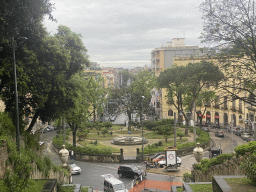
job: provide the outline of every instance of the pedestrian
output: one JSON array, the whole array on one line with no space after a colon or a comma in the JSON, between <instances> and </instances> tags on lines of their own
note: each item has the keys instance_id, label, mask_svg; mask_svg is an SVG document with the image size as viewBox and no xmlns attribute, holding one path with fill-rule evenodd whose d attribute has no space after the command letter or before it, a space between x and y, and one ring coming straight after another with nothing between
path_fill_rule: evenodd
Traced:
<instances>
[{"instance_id":1,"label":"pedestrian","mask_svg":"<svg viewBox=\"0 0 256 192\"><path fill-rule=\"evenodd\" d=\"M69 150L69 154L68 159L71 159L71 150Z\"/></svg>"},{"instance_id":2,"label":"pedestrian","mask_svg":"<svg viewBox=\"0 0 256 192\"><path fill-rule=\"evenodd\" d=\"M73 161L74 157L74 151L72 149L71 154L71 158Z\"/></svg>"}]
</instances>

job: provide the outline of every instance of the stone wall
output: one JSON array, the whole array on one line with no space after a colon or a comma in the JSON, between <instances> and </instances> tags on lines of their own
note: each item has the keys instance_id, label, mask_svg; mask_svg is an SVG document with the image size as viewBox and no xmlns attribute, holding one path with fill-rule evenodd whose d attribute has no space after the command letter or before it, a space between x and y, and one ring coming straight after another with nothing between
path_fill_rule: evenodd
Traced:
<instances>
[{"instance_id":1,"label":"stone wall","mask_svg":"<svg viewBox=\"0 0 256 192\"><path fill-rule=\"evenodd\" d=\"M5 163L8 157L7 148L7 144L5 140L1 140L0 143L0 178L3 177L4 173Z\"/></svg>"},{"instance_id":2,"label":"stone wall","mask_svg":"<svg viewBox=\"0 0 256 192\"><path fill-rule=\"evenodd\" d=\"M121 155L110 155L106 154L108 155L103 154L101 155L102 154L96 155L91 155L80 153L75 152L74 155L75 156L74 159L78 161L85 161L96 162L113 163L119 163L121 159ZM56 146L53 146L53 150L58 154L58 152L59 152L61 148Z\"/></svg>"},{"instance_id":3,"label":"stone wall","mask_svg":"<svg viewBox=\"0 0 256 192\"><path fill-rule=\"evenodd\" d=\"M193 176L195 180L195 182L211 182L212 180L212 176L221 175L244 175L244 174L240 167L241 163L244 160L241 158L235 158L235 157L219 165L217 165L210 167L208 171L204 172L203 172L199 170L192 170L191 173Z\"/></svg>"},{"instance_id":4,"label":"stone wall","mask_svg":"<svg viewBox=\"0 0 256 192\"><path fill-rule=\"evenodd\" d=\"M56 180L60 183L69 183L69 182L71 178L71 174L67 176L63 174L65 173L64 172L60 172L58 171L54 172L53 170L50 170L49 177L45 177L43 173L37 169L37 167L35 163L32 164L33 170L31 177L31 179L58 179ZM4 175L5 165L5 163L8 157L7 148L7 144L5 140L1 140L0 143L0 177L1 179Z\"/></svg>"},{"instance_id":5,"label":"stone wall","mask_svg":"<svg viewBox=\"0 0 256 192\"><path fill-rule=\"evenodd\" d=\"M64 172L57 171L55 172L52 170L50 170L49 175L47 178L44 174L44 173L37 169L37 167L35 163L31 166L33 167L33 171L31 177L31 179L57 179L57 182L60 183L66 183L64 184L70 183L71 179L71 174L68 175L68 176L64 174Z\"/></svg>"}]
</instances>

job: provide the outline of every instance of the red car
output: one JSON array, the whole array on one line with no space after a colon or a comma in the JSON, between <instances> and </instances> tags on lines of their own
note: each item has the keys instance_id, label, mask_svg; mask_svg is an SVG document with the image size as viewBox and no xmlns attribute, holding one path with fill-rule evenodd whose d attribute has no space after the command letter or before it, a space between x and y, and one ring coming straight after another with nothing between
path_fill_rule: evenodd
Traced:
<instances>
[{"instance_id":1,"label":"red car","mask_svg":"<svg viewBox=\"0 0 256 192\"><path fill-rule=\"evenodd\" d=\"M154 161L152 162L157 162L161 160L165 160L166 158L165 159L165 154L161 155L160 155L152 160Z\"/></svg>"}]
</instances>

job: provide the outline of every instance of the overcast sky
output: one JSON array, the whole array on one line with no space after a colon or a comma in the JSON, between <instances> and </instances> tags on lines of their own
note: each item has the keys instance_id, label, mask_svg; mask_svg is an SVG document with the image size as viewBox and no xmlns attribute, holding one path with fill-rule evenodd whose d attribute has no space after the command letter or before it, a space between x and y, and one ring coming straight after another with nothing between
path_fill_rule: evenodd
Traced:
<instances>
[{"instance_id":1,"label":"overcast sky","mask_svg":"<svg viewBox=\"0 0 256 192\"><path fill-rule=\"evenodd\" d=\"M161 46L175 38L185 38L186 45L200 46L200 40L198 39L202 31L202 15L199 9L199 5L205 0L51 0L52 3L55 3L55 9L52 14L57 19L57 23L47 20L44 23L48 30L52 34L56 33L57 25L64 25L70 27L71 30L82 35L83 42L88 51L90 61L96 62L105 67L120 67L127 68L142 67L145 65L150 65L151 53L153 49Z\"/></svg>"}]
</instances>

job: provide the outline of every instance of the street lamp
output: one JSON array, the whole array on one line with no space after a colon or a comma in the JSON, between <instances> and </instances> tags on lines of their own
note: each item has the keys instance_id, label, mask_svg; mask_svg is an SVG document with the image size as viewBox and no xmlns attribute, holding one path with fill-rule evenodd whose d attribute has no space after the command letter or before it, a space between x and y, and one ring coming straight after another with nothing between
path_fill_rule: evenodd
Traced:
<instances>
[{"instance_id":1,"label":"street lamp","mask_svg":"<svg viewBox=\"0 0 256 192\"><path fill-rule=\"evenodd\" d=\"M17 47L17 45L14 39L14 36L12 39L13 58L13 64L14 78L15 94L15 100L16 116L16 140L17 150L20 151L20 140L19 123L19 115L18 102L18 98L17 83L16 66L15 50ZM26 40L27 38L25 37L20 38L24 40L20 43L20 44Z\"/></svg>"},{"instance_id":2,"label":"street lamp","mask_svg":"<svg viewBox=\"0 0 256 192\"><path fill-rule=\"evenodd\" d=\"M142 116L142 162L144 159L144 144L143 131L143 101L145 97L146 96L142 96L142 104L141 102L142 108L142 112L141 110Z\"/></svg>"}]
</instances>

